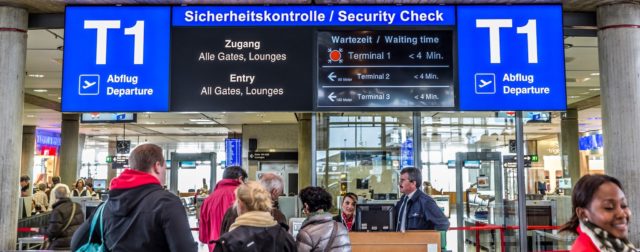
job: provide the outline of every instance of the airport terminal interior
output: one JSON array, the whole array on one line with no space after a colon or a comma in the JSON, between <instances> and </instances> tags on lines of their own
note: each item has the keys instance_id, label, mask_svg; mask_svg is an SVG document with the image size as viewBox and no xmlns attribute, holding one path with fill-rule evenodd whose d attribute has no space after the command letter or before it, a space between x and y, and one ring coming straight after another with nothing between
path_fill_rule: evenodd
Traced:
<instances>
[{"instance_id":1,"label":"airport terminal interior","mask_svg":"<svg viewBox=\"0 0 640 252\"><path fill-rule=\"evenodd\" d=\"M24 70L24 106L22 114L22 148L21 175L30 176L30 194L20 198L18 226L28 227L39 220L30 197L40 183L50 184L53 176L61 176L63 183L73 186L78 179L91 180L98 197L80 197L72 200L82 204L85 215L94 211L108 191L110 181L128 167L127 156L139 144L154 143L163 148L167 169L167 189L179 196L184 205L196 241L200 206L222 178L225 167L240 166L247 171L249 180L259 180L264 173L274 173L284 178L284 189L278 204L291 226L293 236L305 218L297 195L302 188L312 185L326 189L333 197L332 214L338 214L344 195L349 192L358 194L358 205L395 204L402 195L398 187L401 168L416 167L421 169L423 182L419 189L429 195L449 219L450 230L439 232L438 246L444 251L520 251L525 245L528 251L569 251L576 235L557 230L571 218L571 190L577 179L588 174L606 174L604 141L600 67L598 35L591 27L587 32L571 31L565 26L563 42L566 109L515 112L502 110L462 111L455 109L399 109L379 107L375 109L330 109L303 111L278 108L272 111L259 111L241 108L225 110L208 109L165 112L147 112L141 111L64 113L63 86L63 67L70 34L65 27L30 27L26 33L26 58ZM17 249L39 248L42 236L27 232L18 232ZM63 145L78 141L75 160L67 161ZM595 22L595 13L565 11L564 15ZM325 57L331 65L336 52L343 53L342 49L332 48ZM518 183L518 169L524 170L523 184ZM524 159L519 169L517 160L518 150ZM521 225L526 227L525 242L521 238ZM520 209L518 200L523 198L526 209ZM539 98L538 104L550 103L546 98ZM363 230L375 235L377 230L368 230L365 223ZM199 243L200 251L208 251L207 246ZM357 210L365 217L369 208ZM333 81L332 72L323 81ZM524 130L518 138L518 125ZM522 224L522 210L527 224ZM333 92L326 97L332 101Z\"/></svg>"}]
</instances>

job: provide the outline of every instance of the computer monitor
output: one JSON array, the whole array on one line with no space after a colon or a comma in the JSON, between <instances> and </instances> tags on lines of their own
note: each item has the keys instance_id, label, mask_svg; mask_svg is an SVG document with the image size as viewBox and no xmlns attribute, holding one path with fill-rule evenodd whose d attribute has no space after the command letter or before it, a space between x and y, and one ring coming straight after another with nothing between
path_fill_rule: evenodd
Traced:
<instances>
[{"instance_id":1,"label":"computer monitor","mask_svg":"<svg viewBox=\"0 0 640 252\"><path fill-rule=\"evenodd\" d=\"M94 179L93 182L93 189L97 191L98 190L102 190L106 189L106 185L107 181L106 179Z\"/></svg>"},{"instance_id":2,"label":"computer monitor","mask_svg":"<svg viewBox=\"0 0 640 252\"><path fill-rule=\"evenodd\" d=\"M370 231L374 232L381 231L395 231L394 204L360 204L356 206L356 218L354 228L355 231Z\"/></svg>"}]
</instances>

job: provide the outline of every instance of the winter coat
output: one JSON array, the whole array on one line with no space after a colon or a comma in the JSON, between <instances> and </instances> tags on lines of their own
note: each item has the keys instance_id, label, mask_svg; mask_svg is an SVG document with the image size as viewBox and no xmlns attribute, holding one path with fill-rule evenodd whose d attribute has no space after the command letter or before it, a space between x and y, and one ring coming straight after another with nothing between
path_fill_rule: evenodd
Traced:
<instances>
[{"instance_id":1,"label":"winter coat","mask_svg":"<svg viewBox=\"0 0 640 252\"><path fill-rule=\"evenodd\" d=\"M108 251L148 251L153 252L168 251L191 252L197 251L197 245L192 236L185 209L180 200L177 196L163 189L158 180L152 175L135 170L127 169L118 177L112 180L109 193L109 198L103 211L105 245ZM87 220L73 238L72 247L74 251L87 242L91 223ZM92 237L92 241L100 243L100 232L96 229Z\"/></svg>"},{"instance_id":2,"label":"winter coat","mask_svg":"<svg viewBox=\"0 0 640 252\"><path fill-rule=\"evenodd\" d=\"M405 230L432 230L447 231L450 225L449 220L440 209L432 198L420 190L416 190L410 199L408 199L406 207L406 226ZM403 201L407 196L404 194L396 204L394 212L395 216L401 216L399 212ZM396 225L400 225L399 221Z\"/></svg>"},{"instance_id":3,"label":"winter coat","mask_svg":"<svg viewBox=\"0 0 640 252\"><path fill-rule=\"evenodd\" d=\"M220 234L221 236L229 231L230 226L233 224L238 216L236 207L232 205L226 212L223 219L221 226ZM286 221L286 217L279 209L277 201L274 204L270 213L273 218L282 226L288 231L289 227Z\"/></svg>"},{"instance_id":4,"label":"winter coat","mask_svg":"<svg viewBox=\"0 0 640 252\"><path fill-rule=\"evenodd\" d=\"M213 251L216 243L210 244L210 241L219 239L219 235L221 228L224 215L228 208L232 206L235 201L235 190L240 184L239 180L229 179L222 179L216 186L212 194L204 200L201 209L199 223L199 241L209 245L209 250Z\"/></svg>"},{"instance_id":5,"label":"winter coat","mask_svg":"<svg viewBox=\"0 0 640 252\"><path fill-rule=\"evenodd\" d=\"M238 221L230 231L222 235L216 245L214 252L232 251L279 252L293 252L297 251L296 244L292 237L281 224L275 221L269 213L265 212L250 212L238 217ZM254 215L248 220L243 218L248 215Z\"/></svg>"},{"instance_id":6,"label":"winter coat","mask_svg":"<svg viewBox=\"0 0 640 252\"><path fill-rule=\"evenodd\" d=\"M51 213L48 225L46 231L50 244L47 249L52 250L69 250L72 237L76 231L84 223L84 217L81 205L73 202L68 198L60 198L53 206L53 210ZM72 217L73 205L77 206ZM69 223L71 217L71 221L66 229L63 228Z\"/></svg>"},{"instance_id":7,"label":"winter coat","mask_svg":"<svg viewBox=\"0 0 640 252\"><path fill-rule=\"evenodd\" d=\"M328 251L344 251L351 252L351 246L348 232L345 226L333 220L333 216L329 213L324 213L307 218L303 223L297 235L297 248L299 252L321 252L325 250L325 247L329 246L330 250ZM332 244L328 244L335 224L336 229L335 236Z\"/></svg>"}]
</instances>

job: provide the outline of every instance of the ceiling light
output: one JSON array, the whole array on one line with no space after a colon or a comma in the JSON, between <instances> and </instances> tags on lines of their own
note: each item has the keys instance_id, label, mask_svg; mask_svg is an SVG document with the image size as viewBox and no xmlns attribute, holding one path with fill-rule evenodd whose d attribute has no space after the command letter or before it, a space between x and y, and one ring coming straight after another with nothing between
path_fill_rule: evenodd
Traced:
<instances>
[{"instance_id":1,"label":"ceiling light","mask_svg":"<svg viewBox=\"0 0 640 252\"><path fill-rule=\"evenodd\" d=\"M202 118L198 119L189 119L189 121L194 122L211 122L211 120L209 119L205 119Z\"/></svg>"},{"instance_id":2,"label":"ceiling light","mask_svg":"<svg viewBox=\"0 0 640 252\"><path fill-rule=\"evenodd\" d=\"M28 74L28 77L35 78L44 78L44 75L40 74Z\"/></svg>"},{"instance_id":3,"label":"ceiling light","mask_svg":"<svg viewBox=\"0 0 640 252\"><path fill-rule=\"evenodd\" d=\"M205 121L207 122L203 121L201 122L196 122L196 124L216 124L216 122L210 121Z\"/></svg>"},{"instance_id":4,"label":"ceiling light","mask_svg":"<svg viewBox=\"0 0 640 252\"><path fill-rule=\"evenodd\" d=\"M269 120L266 120L262 122L266 123L270 123L273 121Z\"/></svg>"},{"instance_id":5,"label":"ceiling light","mask_svg":"<svg viewBox=\"0 0 640 252\"><path fill-rule=\"evenodd\" d=\"M591 93L589 92L584 92L582 93L579 94L585 95Z\"/></svg>"},{"instance_id":6,"label":"ceiling light","mask_svg":"<svg viewBox=\"0 0 640 252\"><path fill-rule=\"evenodd\" d=\"M597 72L589 74L592 76L598 76L601 74Z\"/></svg>"},{"instance_id":7,"label":"ceiling light","mask_svg":"<svg viewBox=\"0 0 640 252\"><path fill-rule=\"evenodd\" d=\"M30 114L26 115L27 118L31 118L36 117L34 115Z\"/></svg>"},{"instance_id":8,"label":"ceiling light","mask_svg":"<svg viewBox=\"0 0 640 252\"><path fill-rule=\"evenodd\" d=\"M57 97L58 100L61 100L61 97Z\"/></svg>"},{"instance_id":9,"label":"ceiling light","mask_svg":"<svg viewBox=\"0 0 640 252\"><path fill-rule=\"evenodd\" d=\"M43 93L49 91L46 89L35 89L32 91L39 93Z\"/></svg>"},{"instance_id":10,"label":"ceiling light","mask_svg":"<svg viewBox=\"0 0 640 252\"><path fill-rule=\"evenodd\" d=\"M589 81L591 78L587 77L585 78L583 78L582 81L583 82Z\"/></svg>"},{"instance_id":11,"label":"ceiling light","mask_svg":"<svg viewBox=\"0 0 640 252\"><path fill-rule=\"evenodd\" d=\"M593 88L591 89L587 89L590 91L600 91L600 88Z\"/></svg>"},{"instance_id":12,"label":"ceiling light","mask_svg":"<svg viewBox=\"0 0 640 252\"><path fill-rule=\"evenodd\" d=\"M567 98L572 99L580 98L580 96L570 96Z\"/></svg>"}]
</instances>

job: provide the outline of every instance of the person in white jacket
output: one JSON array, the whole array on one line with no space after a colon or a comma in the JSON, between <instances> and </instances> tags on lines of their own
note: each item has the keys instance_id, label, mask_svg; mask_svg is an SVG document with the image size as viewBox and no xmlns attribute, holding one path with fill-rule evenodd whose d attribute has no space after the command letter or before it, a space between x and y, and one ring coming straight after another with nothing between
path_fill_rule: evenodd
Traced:
<instances>
[{"instance_id":1,"label":"person in white jacket","mask_svg":"<svg viewBox=\"0 0 640 252\"><path fill-rule=\"evenodd\" d=\"M67 192L70 192L69 187L65 184L60 183L61 179L59 176L54 176L52 179L53 187L50 192L49 203L49 210L53 210L53 204L56 203L57 199L55 194L56 188L61 187L65 187ZM69 195L66 196L69 197Z\"/></svg>"}]
</instances>

